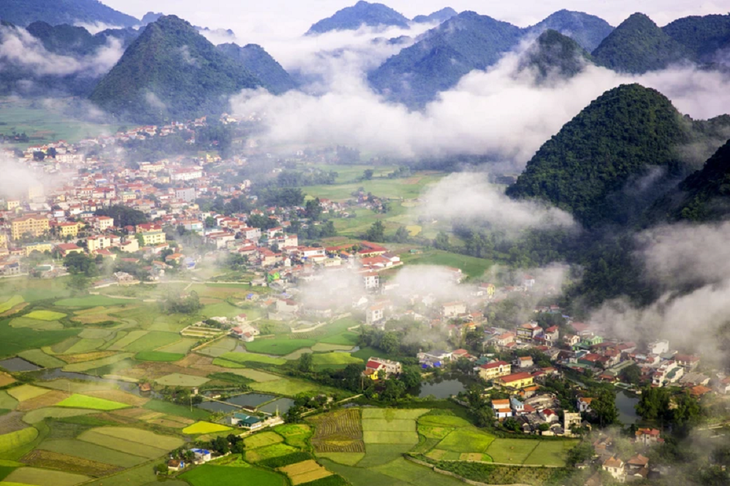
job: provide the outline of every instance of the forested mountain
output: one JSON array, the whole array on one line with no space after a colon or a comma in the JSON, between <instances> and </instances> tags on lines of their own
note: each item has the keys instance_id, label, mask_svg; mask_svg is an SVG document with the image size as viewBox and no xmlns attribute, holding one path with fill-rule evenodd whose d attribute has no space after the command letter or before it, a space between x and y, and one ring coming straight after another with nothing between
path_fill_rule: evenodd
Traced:
<instances>
[{"instance_id":1,"label":"forested mountain","mask_svg":"<svg viewBox=\"0 0 730 486\"><path fill-rule=\"evenodd\" d=\"M468 11L463 12L424 34L421 40L392 57L369 75L369 80L372 86L392 100L403 102L410 106L420 106L433 99L438 92L453 87L462 76L475 69L484 69L496 63L503 54L513 48L520 39L522 31L516 26Z\"/></svg>"},{"instance_id":2,"label":"forested mountain","mask_svg":"<svg viewBox=\"0 0 730 486\"><path fill-rule=\"evenodd\" d=\"M684 46L699 62L712 62L717 50L723 48L730 48L730 14L724 15L692 16L679 19L662 28L665 33L674 40Z\"/></svg>"},{"instance_id":3,"label":"forested mountain","mask_svg":"<svg viewBox=\"0 0 730 486\"><path fill-rule=\"evenodd\" d=\"M158 12L154 12L150 11L145 14L142 18L140 22L140 25L145 26L160 19L164 14L165 13Z\"/></svg>"},{"instance_id":4,"label":"forested mountain","mask_svg":"<svg viewBox=\"0 0 730 486\"><path fill-rule=\"evenodd\" d=\"M124 27L131 27L139 23L138 19L117 11L103 4L97 0L1 0L0 5L0 19L10 22L16 25L25 26L37 21L42 21L53 25L81 23L103 23L108 25Z\"/></svg>"},{"instance_id":5,"label":"forested mountain","mask_svg":"<svg viewBox=\"0 0 730 486\"><path fill-rule=\"evenodd\" d=\"M309 30L306 34L311 35L338 30L355 30L359 28L363 25L375 27L376 26L395 26L407 28L409 21L406 17L387 6L379 3L371 3L364 1L359 1L354 6L348 7L338 11L330 17L319 21L311 26Z\"/></svg>"},{"instance_id":6,"label":"forested mountain","mask_svg":"<svg viewBox=\"0 0 730 486\"><path fill-rule=\"evenodd\" d=\"M228 95L245 88L254 88L262 85L261 81L248 70L222 53L198 32L191 24L174 16L165 16L148 25L140 36L133 42L113 69L99 83L90 98L96 104L109 112L130 120L144 123L169 118L186 119L225 109Z\"/></svg>"},{"instance_id":7,"label":"forested mountain","mask_svg":"<svg viewBox=\"0 0 730 486\"><path fill-rule=\"evenodd\" d=\"M569 78L579 73L592 60L591 55L574 40L554 30L550 29L542 33L533 44L529 47L520 60L518 69L522 71L529 69L535 71L537 82L543 82L556 78L561 79Z\"/></svg>"},{"instance_id":8,"label":"forested mountain","mask_svg":"<svg viewBox=\"0 0 730 486\"><path fill-rule=\"evenodd\" d=\"M450 7L447 7L432 13L428 15L419 15L413 18L413 22L420 23L432 23L436 22L441 23L459 14L455 10Z\"/></svg>"},{"instance_id":9,"label":"forested mountain","mask_svg":"<svg viewBox=\"0 0 730 486\"><path fill-rule=\"evenodd\" d=\"M269 91L275 94L280 94L292 89L296 89L296 84L287 71L270 55L259 45L251 44L241 47L233 43L219 45L218 48L221 52L240 63L257 77Z\"/></svg>"},{"instance_id":10,"label":"forested mountain","mask_svg":"<svg viewBox=\"0 0 730 486\"><path fill-rule=\"evenodd\" d=\"M702 169L690 175L680 184L679 188L682 193L682 202L678 209L674 211L674 216L680 219L695 221L704 221L730 218L730 141L728 141L707 161Z\"/></svg>"},{"instance_id":11,"label":"forested mountain","mask_svg":"<svg viewBox=\"0 0 730 486\"><path fill-rule=\"evenodd\" d=\"M646 175L652 166L665 168L668 175L678 176L689 168L679 157L675 148L692 140L691 122L684 119L667 98L655 90L632 84L618 87L603 94L561 129L559 133L545 143L528 163L525 170L507 192L511 197L544 199L570 212L585 225L590 226L612 221L617 215L609 200L611 194L622 189L630 180Z\"/></svg>"},{"instance_id":12,"label":"forested mountain","mask_svg":"<svg viewBox=\"0 0 730 486\"><path fill-rule=\"evenodd\" d=\"M123 47L129 45L139 33L132 28L122 29L111 29L100 32L95 35L90 34L85 28L66 24L60 25L53 25L39 21L29 25L26 29L31 35L41 41L47 51L63 55L88 55L107 43L109 38L115 38L121 41Z\"/></svg>"},{"instance_id":13,"label":"forested mountain","mask_svg":"<svg viewBox=\"0 0 730 486\"><path fill-rule=\"evenodd\" d=\"M561 10L552 14L539 23L527 29L529 34L537 35L549 29L557 31L564 35L573 39L585 49L590 52L597 48L600 43L612 32L614 28L604 20L596 16L590 15L585 13L565 10Z\"/></svg>"},{"instance_id":14,"label":"forested mountain","mask_svg":"<svg viewBox=\"0 0 730 486\"><path fill-rule=\"evenodd\" d=\"M635 13L622 23L602 41L592 54L597 64L619 72L638 74L665 68L671 64L693 58L692 54L688 49L665 33L646 15L639 13Z\"/></svg>"}]
</instances>

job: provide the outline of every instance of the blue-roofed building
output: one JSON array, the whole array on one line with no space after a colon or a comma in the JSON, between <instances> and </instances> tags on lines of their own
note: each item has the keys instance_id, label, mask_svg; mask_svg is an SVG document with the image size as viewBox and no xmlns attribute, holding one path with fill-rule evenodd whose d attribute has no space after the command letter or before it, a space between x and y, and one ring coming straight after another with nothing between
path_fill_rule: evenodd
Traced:
<instances>
[{"instance_id":1,"label":"blue-roofed building","mask_svg":"<svg viewBox=\"0 0 730 486\"><path fill-rule=\"evenodd\" d=\"M195 457L195 463L199 464L207 462L211 460L212 456L210 450L198 448L194 448L190 450L192 451Z\"/></svg>"}]
</instances>

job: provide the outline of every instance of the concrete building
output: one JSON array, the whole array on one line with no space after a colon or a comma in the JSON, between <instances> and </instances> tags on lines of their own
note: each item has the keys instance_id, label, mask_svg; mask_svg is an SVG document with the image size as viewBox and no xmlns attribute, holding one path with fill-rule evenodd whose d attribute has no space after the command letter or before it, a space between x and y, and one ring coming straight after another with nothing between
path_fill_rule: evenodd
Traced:
<instances>
[{"instance_id":1,"label":"concrete building","mask_svg":"<svg viewBox=\"0 0 730 486\"><path fill-rule=\"evenodd\" d=\"M13 220L11 223L11 233L12 239L16 240L19 239L25 235L30 235L36 237L42 235L50 230L49 220L42 216L37 216L29 215Z\"/></svg>"}]
</instances>

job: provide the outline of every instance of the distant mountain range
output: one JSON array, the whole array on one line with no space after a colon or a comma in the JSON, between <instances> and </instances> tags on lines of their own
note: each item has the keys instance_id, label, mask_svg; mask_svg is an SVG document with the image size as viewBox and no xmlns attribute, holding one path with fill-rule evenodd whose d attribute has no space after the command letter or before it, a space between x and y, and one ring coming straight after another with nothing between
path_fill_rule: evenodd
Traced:
<instances>
[{"instance_id":1,"label":"distant mountain range","mask_svg":"<svg viewBox=\"0 0 730 486\"><path fill-rule=\"evenodd\" d=\"M546 30L551 29L571 38L586 50L591 53L614 29L609 23L598 17L584 13L565 10L561 10L552 14L542 21L535 25L525 30L528 35L535 35L540 34Z\"/></svg>"},{"instance_id":2,"label":"distant mountain range","mask_svg":"<svg viewBox=\"0 0 730 486\"><path fill-rule=\"evenodd\" d=\"M245 88L255 88L263 85L262 81L240 63L224 54L204 37L189 23L174 16L164 16L147 26L139 37L131 44L117 64L97 85L90 97L91 101L110 113L132 120L143 122L168 119L185 119L221 111L227 104L228 96Z\"/></svg>"},{"instance_id":3,"label":"distant mountain range","mask_svg":"<svg viewBox=\"0 0 730 486\"><path fill-rule=\"evenodd\" d=\"M233 43L228 43L217 46L222 53L239 63L254 74L271 93L280 94L298 87L296 83L285 69L259 45L251 44L241 47Z\"/></svg>"},{"instance_id":4,"label":"distant mountain range","mask_svg":"<svg viewBox=\"0 0 730 486\"><path fill-rule=\"evenodd\" d=\"M586 65L593 62L593 57L574 40L552 29L548 29L542 33L523 55L519 62L518 71L532 70L538 83L542 83L554 79L568 79L582 71Z\"/></svg>"},{"instance_id":5,"label":"distant mountain range","mask_svg":"<svg viewBox=\"0 0 730 486\"><path fill-rule=\"evenodd\" d=\"M348 7L338 11L330 17L319 21L311 26L305 35L313 35L338 30L354 30L359 28L363 25L375 27L378 26L395 26L405 28L409 27L409 19L398 12L385 5L378 3L371 3L364 1L359 1L354 6Z\"/></svg>"},{"instance_id":6,"label":"distant mountain range","mask_svg":"<svg viewBox=\"0 0 730 486\"><path fill-rule=\"evenodd\" d=\"M445 21L459 14L455 10L449 7L447 7L432 13L428 15L418 15L411 20L416 23L433 23L437 22L440 23Z\"/></svg>"},{"instance_id":7,"label":"distant mountain range","mask_svg":"<svg viewBox=\"0 0 730 486\"><path fill-rule=\"evenodd\" d=\"M0 5L0 19L21 26L27 26L36 21L42 21L53 25L82 23L91 24L100 23L112 26L125 27L132 27L139 24L139 20L133 17L117 11L95 0L1 0Z\"/></svg>"},{"instance_id":8,"label":"distant mountain range","mask_svg":"<svg viewBox=\"0 0 730 486\"><path fill-rule=\"evenodd\" d=\"M590 227L606 224L624 224L643 212L670 187L693 170L692 162L683 158L678 148L701 141L712 141L706 146L716 146L724 141L730 128L730 117L721 117L708 121L694 121L681 115L664 95L655 90L632 84L618 87L603 94L563 127L559 133L546 142L529 162L517 181L506 190L509 196L517 198L533 198L545 200L573 214L583 225ZM706 201L723 183L717 184L716 169L709 169L691 177L682 185L684 189L697 191L691 195ZM653 185L659 191L652 196L650 188L635 192L642 193L643 199L632 199L631 195L622 192L626 185L650 174L652 168L660 168L664 171L654 180Z\"/></svg>"}]
</instances>

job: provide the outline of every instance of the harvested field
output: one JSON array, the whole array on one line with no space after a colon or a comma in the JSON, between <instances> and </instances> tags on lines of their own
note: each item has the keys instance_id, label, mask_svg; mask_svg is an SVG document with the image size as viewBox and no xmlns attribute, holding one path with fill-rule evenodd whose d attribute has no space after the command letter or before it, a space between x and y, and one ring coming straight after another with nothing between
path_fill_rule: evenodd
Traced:
<instances>
[{"instance_id":1,"label":"harvested field","mask_svg":"<svg viewBox=\"0 0 730 486\"><path fill-rule=\"evenodd\" d=\"M47 408L40 408L27 413L23 417L23 421L31 425L42 421L48 418L61 418L92 414L97 413L97 410L83 409L60 408L56 407L49 407Z\"/></svg>"},{"instance_id":2,"label":"harvested field","mask_svg":"<svg viewBox=\"0 0 730 486\"><path fill-rule=\"evenodd\" d=\"M37 387L32 385L20 385L22 386L15 387L8 390L8 393L14 398L20 402L34 398L49 392L49 390L44 388Z\"/></svg>"},{"instance_id":3,"label":"harvested field","mask_svg":"<svg viewBox=\"0 0 730 486\"><path fill-rule=\"evenodd\" d=\"M204 384L209 381L207 378L185 374L177 373L173 373L154 380L159 384L166 386L197 387Z\"/></svg>"},{"instance_id":4,"label":"harvested field","mask_svg":"<svg viewBox=\"0 0 730 486\"><path fill-rule=\"evenodd\" d=\"M315 433L311 440L315 452L365 452L365 446L363 440L363 432L360 419L360 411L357 409L350 409L346 410L340 410L317 416L308 419L315 427Z\"/></svg>"},{"instance_id":5,"label":"harvested field","mask_svg":"<svg viewBox=\"0 0 730 486\"><path fill-rule=\"evenodd\" d=\"M55 439L43 441L38 449L51 451L66 454L85 459L121 467L132 467L146 461L145 458L120 452L94 444L75 439Z\"/></svg>"},{"instance_id":6,"label":"harvested field","mask_svg":"<svg viewBox=\"0 0 730 486\"><path fill-rule=\"evenodd\" d=\"M17 483L25 485L29 485L46 486L50 485L59 486L72 486L90 480L89 476L58 471L28 467L24 467L15 470L3 480L12 483Z\"/></svg>"},{"instance_id":7,"label":"harvested field","mask_svg":"<svg viewBox=\"0 0 730 486\"><path fill-rule=\"evenodd\" d=\"M4 372L0 372L0 387L3 387L13 383L16 381L12 376Z\"/></svg>"},{"instance_id":8,"label":"harvested field","mask_svg":"<svg viewBox=\"0 0 730 486\"><path fill-rule=\"evenodd\" d=\"M117 355L116 351L97 351L99 352L83 353L72 355L64 355L60 357L63 361L69 364L74 364L87 362L92 361L100 360L109 357Z\"/></svg>"},{"instance_id":9,"label":"harvested field","mask_svg":"<svg viewBox=\"0 0 730 486\"><path fill-rule=\"evenodd\" d=\"M20 411L29 411L47 407L51 407L64 400L70 397L70 393L63 392L58 390L54 390L31 399L21 402L17 408Z\"/></svg>"},{"instance_id":10,"label":"harvested field","mask_svg":"<svg viewBox=\"0 0 730 486\"><path fill-rule=\"evenodd\" d=\"M22 458L21 462L30 466L37 466L49 469L54 469L72 473L95 477L105 476L122 470L123 468L90 460L68 455L50 451L40 450L35 450Z\"/></svg>"},{"instance_id":11,"label":"harvested field","mask_svg":"<svg viewBox=\"0 0 730 486\"><path fill-rule=\"evenodd\" d=\"M28 426L22 421L23 414L18 412L10 412L0 416L0 435L8 434L14 432L21 430Z\"/></svg>"},{"instance_id":12,"label":"harvested field","mask_svg":"<svg viewBox=\"0 0 730 486\"><path fill-rule=\"evenodd\" d=\"M90 396L107 400L118 402L139 408L149 401L150 399L119 390L99 390L97 391L88 392L87 395Z\"/></svg>"},{"instance_id":13,"label":"harvested field","mask_svg":"<svg viewBox=\"0 0 730 486\"><path fill-rule=\"evenodd\" d=\"M286 474L290 479L294 486L301 484L306 483L330 476L333 474L325 469L325 468L313 460L309 460L279 468L278 470Z\"/></svg>"}]
</instances>

